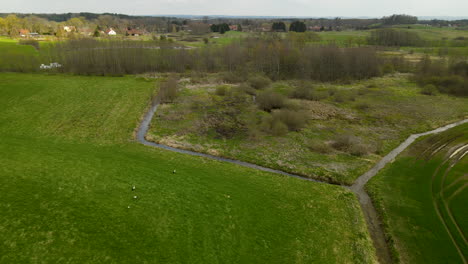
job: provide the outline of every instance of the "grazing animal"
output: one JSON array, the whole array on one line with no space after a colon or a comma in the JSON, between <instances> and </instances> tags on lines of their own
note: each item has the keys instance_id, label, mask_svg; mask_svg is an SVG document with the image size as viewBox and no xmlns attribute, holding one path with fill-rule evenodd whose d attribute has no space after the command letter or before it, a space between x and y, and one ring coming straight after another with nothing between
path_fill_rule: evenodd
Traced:
<instances>
[{"instance_id":1,"label":"grazing animal","mask_svg":"<svg viewBox=\"0 0 468 264\"><path fill-rule=\"evenodd\" d=\"M139 197L135 196L132 198L136 199Z\"/></svg>"},{"instance_id":2,"label":"grazing animal","mask_svg":"<svg viewBox=\"0 0 468 264\"><path fill-rule=\"evenodd\" d=\"M175 168L173 171L173 174L177 173L176 172Z\"/></svg>"},{"instance_id":3,"label":"grazing animal","mask_svg":"<svg viewBox=\"0 0 468 264\"><path fill-rule=\"evenodd\" d=\"M133 192L136 188L134 185L132 188L132 190Z\"/></svg>"}]
</instances>

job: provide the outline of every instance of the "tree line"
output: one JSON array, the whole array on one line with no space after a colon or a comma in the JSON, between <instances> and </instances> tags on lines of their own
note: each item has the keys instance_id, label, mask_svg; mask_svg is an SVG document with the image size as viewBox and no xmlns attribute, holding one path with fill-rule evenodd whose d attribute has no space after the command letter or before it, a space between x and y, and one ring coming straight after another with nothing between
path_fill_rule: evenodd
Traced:
<instances>
[{"instance_id":1,"label":"tree line","mask_svg":"<svg viewBox=\"0 0 468 264\"><path fill-rule=\"evenodd\" d=\"M439 20L425 21L418 21L416 17L405 15L394 15L387 17L371 19L350 19L337 17L335 18L302 19L300 22L293 18L280 21L276 19L250 18L230 18L228 17L218 18L203 17L202 19L192 20L184 18L168 17L132 16L120 14L114 14L108 13L100 14L81 12L83 13L49 14L20 14L0 13L0 34L8 34L12 36L17 36L19 29L27 29L31 32L36 32L40 34L50 35L63 34L60 30L65 25L75 27L78 32L83 31L94 31L98 26L103 29L112 28L121 33L128 28L137 28L151 32L168 32L179 31L193 24L202 24L207 26L214 25L212 32L219 32L216 27L224 24L231 25L236 25L246 31L265 31L265 25L273 31L291 31L302 32L310 28L318 28L323 30L368 29L378 27L378 25L385 26L404 24L425 23L437 26L446 26L450 24L456 24L460 26L468 26L468 20L450 21ZM227 31L225 27L223 32ZM290 25L289 28L285 25Z\"/></svg>"},{"instance_id":2,"label":"tree line","mask_svg":"<svg viewBox=\"0 0 468 264\"><path fill-rule=\"evenodd\" d=\"M108 41L101 41L90 39L81 39L55 43L50 49L49 60L60 62L63 66L60 71L80 74L116 75L150 72L184 72L188 71L207 72L221 72L226 71L238 74L257 73L264 74L274 79L300 78L327 81L368 78L380 75L383 62L377 55L376 51L373 47L350 48L341 48L334 46L313 46L303 45L300 38L256 38L252 37L239 40L225 46L208 46L197 49L187 50L172 46L164 45L159 41L148 42L116 40Z\"/></svg>"},{"instance_id":3,"label":"tree line","mask_svg":"<svg viewBox=\"0 0 468 264\"><path fill-rule=\"evenodd\" d=\"M372 45L387 46L424 46L425 42L416 32L412 32L407 30L400 30L388 28L383 29L379 29L372 31L370 36L368 39L368 43Z\"/></svg>"}]
</instances>

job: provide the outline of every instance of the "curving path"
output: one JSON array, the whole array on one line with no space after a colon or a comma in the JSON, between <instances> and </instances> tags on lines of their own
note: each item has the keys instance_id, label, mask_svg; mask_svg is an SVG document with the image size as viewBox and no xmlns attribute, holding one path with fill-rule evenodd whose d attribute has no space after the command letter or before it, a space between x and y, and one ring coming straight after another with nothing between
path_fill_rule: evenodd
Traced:
<instances>
[{"instance_id":1,"label":"curving path","mask_svg":"<svg viewBox=\"0 0 468 264\"><path fill-rule=\"evenodd\" d=\"M422 136L439 133L454 127L468 122L468 118L461 121L444 126L431 131L412 135L405 141L378 162L374 167L364 174L359 177L352 186L342 186L351 190L358 196L361 207L364 214L371 237L380 263L392 263L391 256L379 218L370 198L364 188L365 184L381 170L387 164L393 162L397 155L403 151L418 138ZM175 152L227 162L255 169L310 181L328 184L334 184L328 182L316 180L278 170L273 169L242 161L224 158L203 153L180 149L148 141L145 137L149 129L151 121L157 110L159 104L154 104L145 115L137 131L137 140L144 145L155 147Z\"/></svg>"},{"instance_id":2,"label":"curving path","mask_svg":"<svg viewBox=\"0 0 468 264\"><path fill-rule=\"evenodd\" d=\"M391 263L391 257L382 227L381 226L380 220L369 196L365 190L365 184L389 163L393 162L395 158L416 140L420 137L428 135L440 133L457 126L468 122L468 118L461 121L444 126L431 131L412 135L406 139L406 140L384 157L372 168L364 174L360 176L350 188L358 197L372 238L377 252L378 257L381 263Z\"/></svg>"}]
</instances>

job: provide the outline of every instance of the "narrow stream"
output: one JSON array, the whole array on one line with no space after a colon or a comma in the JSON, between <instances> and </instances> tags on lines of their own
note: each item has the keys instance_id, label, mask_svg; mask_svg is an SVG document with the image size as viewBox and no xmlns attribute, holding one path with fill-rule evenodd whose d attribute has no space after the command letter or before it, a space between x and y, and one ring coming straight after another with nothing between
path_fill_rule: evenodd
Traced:
<instances>
[{"instance_id":1,"label":"narrow stream","mask_svg":"<svg viewBox=\"0 0 468 264\"><path fill-rule=\"evenodd\" d=\"M432 134L436 134L465 123L468 123L467 119L444 126L431 131L412 135L396 148L384 157L372 168L358 178L352 186L342 186L348 188L354 192L358 197L368 228L370 234L380 263L392 263L392 259L378 215L369 196L364 188L365 184L389 163L393 162L393 160L419 137ZM333 184L328 182L316 180L278 170L273 169L242 161L224 158L203 153L175 148L153 142L147 141L145 137L149 129L151 121L158 108L158 104L154 104L143 118L137 133L137 140L144 145L155 147L171 151L190 155L203 157L211 159L235 164L259 170L287 176L309 181L327 184Z\"/></svg>"}]
</instances>

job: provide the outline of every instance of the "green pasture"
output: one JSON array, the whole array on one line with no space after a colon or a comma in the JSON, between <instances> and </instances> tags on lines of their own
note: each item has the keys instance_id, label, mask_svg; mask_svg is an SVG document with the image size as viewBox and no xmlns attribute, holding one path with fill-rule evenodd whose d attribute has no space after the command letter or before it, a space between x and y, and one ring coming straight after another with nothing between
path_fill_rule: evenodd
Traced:
<instances>
[{"instance_id":1,"label":"green pasture","mask_svg":"<svg viewBox=\"0 0 468 264\"><path fill-rule=\"evenodd\" d=\"M462 255L466 258L468 254L468 246L466 242L466 236L468 229L466 203L468 196L467 182L468 158L465 154L467 150L465 146L468 142L468 125L465 124L438 135L430 136L418 141L373 179L368 186L378 210L382 217L389 241L392 241L394 256L402 263L463 263Z\"/></svg>"},{"instance_id":2,"label":"green pasture","mask_svg":"<svg viewBox=\"0 0 468 264\"><path fill-rule=\"evenodd\" d=\"M376 263L375 254L357 200L352 193L341 187L315 183L257 171L230 164L170 152L141 145L134 140L133 133L146 109L155 83L133 77L82 77L63 75L0 73L0 150L2 154L0 158L0 263L250 263Z\"/></svg>"}]
</instances>

